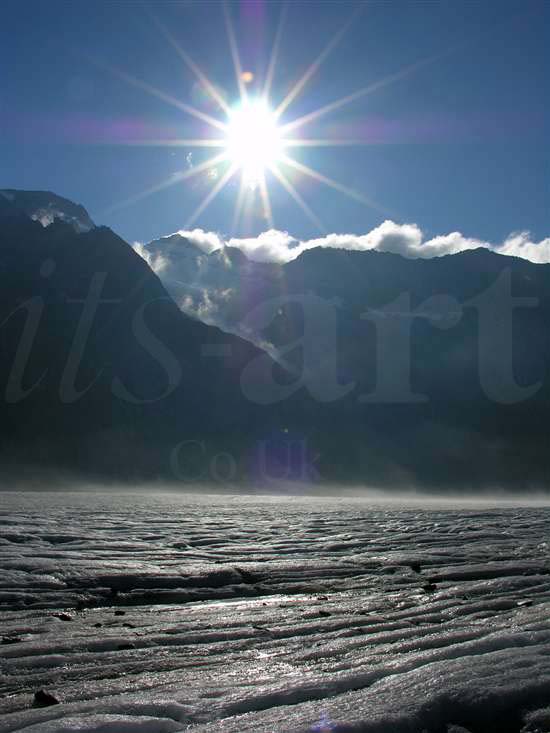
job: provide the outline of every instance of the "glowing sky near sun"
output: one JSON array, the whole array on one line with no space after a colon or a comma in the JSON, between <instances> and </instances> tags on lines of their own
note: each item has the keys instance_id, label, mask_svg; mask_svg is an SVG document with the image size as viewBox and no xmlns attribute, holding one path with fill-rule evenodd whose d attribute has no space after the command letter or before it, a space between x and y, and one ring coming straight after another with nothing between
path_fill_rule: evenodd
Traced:
<instances>
[{"instance_id":1,"label":"glowing sky near sun","mask_svg":"<svg viewBox=\"0 0 550 733\"><path fill-rule=\"evenodd\" d=\"M433 235L457 231L484 241L501 241L514 231L531 231L536 241L548 236L546 140L546 71L550 54L544 35L550 9L544 1L471 4L466 15L459 4L394 2L238 0L224 2L82 3L24 1L4 8L0 48L2 79L0 155L5 187L52 190L86 204L95 219L114 228L129 240L145 240L194 225L230 236L255 236L273 227L307 240L322 233L366 233L388 218L396 222L414 224ZM275 122L262 128L243 115L239 127L231 121L241 108L258 104L272 110Z\"/></svg>"}]
</instances>

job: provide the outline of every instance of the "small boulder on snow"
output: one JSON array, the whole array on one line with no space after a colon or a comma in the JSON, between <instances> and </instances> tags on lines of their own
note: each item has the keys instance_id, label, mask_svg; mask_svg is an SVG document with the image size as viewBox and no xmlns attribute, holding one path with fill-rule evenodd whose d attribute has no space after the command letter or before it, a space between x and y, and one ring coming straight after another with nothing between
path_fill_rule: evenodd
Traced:
<instances>
[{"instance_id":1,"label":"small boulder on snow","mask_svg":"<svg viewBox=\"0 0 550 733\"><path fill-rule=\"evenodd\" d=\"M3 636L1 640L2 645L21 643L22 642L22 638L18 636Z\"/></svg>"},{"instance_id":2,"label":"small boulder on snow","mask_svg":"<svg viewBox=\"0 0 550 733\"><path fill-rule=\"evenodd\" d=\"M40 707L47 707L61 703L54 695L42 689L35 692L34 698L34 702L35 706Z\"/></svg>"}]
</instances>

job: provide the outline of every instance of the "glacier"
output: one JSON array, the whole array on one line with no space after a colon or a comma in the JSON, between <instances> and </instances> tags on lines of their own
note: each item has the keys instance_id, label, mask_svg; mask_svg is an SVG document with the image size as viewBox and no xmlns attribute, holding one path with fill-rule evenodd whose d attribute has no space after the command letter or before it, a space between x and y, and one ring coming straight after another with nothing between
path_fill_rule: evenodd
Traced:
<instances>
[{"instance_id":1,"label":"glacier","mask_svg":"<svg viewBox=\"0 0 550 733\"><path fill-rule=\"evenodd\" d=\"M505 733L550 730L550 509L548 505L496 500L467 501L346 497L182 494L150 490L144 493L80 492L3 492L0 496L0 733L170 733L174 732L347 733ZM34 693L41 688L56 696L60 704L39 708L33 702Z\"/></svg>"}]
</instances>

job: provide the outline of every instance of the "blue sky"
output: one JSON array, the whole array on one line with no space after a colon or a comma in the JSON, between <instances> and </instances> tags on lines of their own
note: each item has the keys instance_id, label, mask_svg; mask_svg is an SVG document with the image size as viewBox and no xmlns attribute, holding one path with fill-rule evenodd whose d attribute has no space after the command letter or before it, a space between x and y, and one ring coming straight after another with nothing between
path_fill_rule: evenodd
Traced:
<instances>
[{"instance_id":1,"label":"blue sky","mask_svg":"<svg viewBox=\"0 0 550 733\"><path fill-rule=\"evenodd\" d=\"M548 145L549 4L540 0L519 2L368 2L283 117L286 122L410 67L425 58L432 61L302 129L306 138L361 138L363 146L292 150L298 160L378 203L379 209L365 205L304 176L292 176L293 184L329 232L366 233L387 218L419 225L428 237L460 230L464 235L498 243L513 231L530 230L535 240L550 235ZM214 174L195 176L112 212L111 207L201 162L216 151L176 147L151 147L122 144L152 138L194 138L217 133L181 110L129 84L106 67L117 68L206 113L224 118L141 4L130 2L8 2L3 3L0 41L0 187L48 189L84 204L97 223L107 224L128 240L144 241L182 228L212 187ZM184 1L152 4L152 11L231 103L239 100L221 3ZM323 1L289 3L271 94L275 107L361 3ZM242 1L228 4L244 69L256 75L248 90L253 95L268 63L282 5L276 2ZM278 182L267 174L275 226L303 239L318 236L317 230ZM194 223L202 229L230 234L238 185L236 176ZM247 221L241 220L236 235L256 234L268 228L258 201Z\"/></svg>"}]
</instances>

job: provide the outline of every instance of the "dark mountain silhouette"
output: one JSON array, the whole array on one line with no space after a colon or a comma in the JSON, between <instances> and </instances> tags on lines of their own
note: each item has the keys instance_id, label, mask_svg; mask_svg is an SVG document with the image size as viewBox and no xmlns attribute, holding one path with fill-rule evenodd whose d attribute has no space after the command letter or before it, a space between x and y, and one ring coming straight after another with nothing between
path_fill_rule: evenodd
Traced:
<instances>
[{"instance_id":1,"label":"dark mountain silhouette","mask_svg":"<svg viewBox=\"0 0 550 733\"><path fill-rule=\"evenodd\" d=\"M550 267L480 249L432 259L407 259L395 254L317 248L305 252L286 265L249 261L241 251L230 247L207 254L180 237L172 240L169 252L160 239L146 247L154 267L156 257L164 257L167 286L184 309L269 348L294 375L305 377L306 385L285 401L285 419L297 435L307 435L327 460L322 473L343 481L353 476L383 483L389 480L424 484L544 486L548 478L546 424L549 416L550 314ZM307 398L307 383L314 389L316 399ZM318 343L305 357L304 344ZM324 396L322 384L332 372ZM334 331L334 341L327 337L328 331Z\"/></svg>"},{"instance_id":2,"label":"dark mountain silhouette","mask_svg":"<svg viewBox=\"0 0 550 733\"><path fill-rule=\"evenodd\" d=\"M396 480L410 480L412 484L424 485L544 487L549 477L547 426L550 403L550 267L499 255L483 249L429 260L414 260L387 253L311 250L284 267L284 286L287 293L315 293L336 304L338 374L343 383L356 383L349 395L334 403L336 409L329 417L329 405L320 409L315 425L320 426L322 413L326 414L323 441L338 441L341 460L334 471L360 475L368 472L373 480L384 481L393 470ZM270 326L267 336L277 347L291 339L296 320L279 316ZM415 400L402 399L408 387ZM334 418L339 430L329 430ZM409 333L410 349L405 347ZM404 377L405 366L410 379Z\"/></svg>"},{"instance_id":3,"label":"dark mountain silhouette","mask_svg":"<svg viewBox=\"0 0 550 733\"><path fill-rule=\"evenodd\" d=\"M44 225L48 225L57 220L66 221L76 232L83 232L91 230L95 225L84 207L49 191L30 191L11 189L2 189L0 193L0 197L8 201L17 209L33 220L39 221Z\"/></svg>"},{"instance_id":4,"label":"dark mountain silhouette","mask_svg":"<svg viewBox=\"0 0 550 733\"><path fill-rule=\"evenodd\" d=\"M71 224L58 220L46 227L22 214L21 209L0 196L0 386L3 404L0 428L3 467L46 466L114 477L171 477L170 450L181 440L205 441L208 451L226 449L238 456L246 454L246 443L254 438L261 410L241 394L240 377L243 366L261 353L249 343L182 315L156 276L130 246L103 226L78 235ZM189 475L199 476L194 468Z\"/></svg>"},{"instance_id":5,"label":"dark mountain silhouette","mask_svg":"<svg viewBox=\"0 0 550 733\"><path fill-rule=\"evenodd\" d=\"M181 251L181 242L173 241L182 293L166 278L175 300L195 316L184 315L149 266L129 245L104 226L77 232L70 212L47 226L32 219L34 209L19 206L25 195L0 196L0 385L2 404L0 459L7 477L51 469L126 480L161 478L194 481L241 481L273 488L285 480L441 489L546 488L550 463L546 431L550 414L549 379L550 268L480 250L429 260L409 260L393 254L316 249L285 265L253 263L235 248L208 254L196 247ZM207 324L218 323L249 341Z\"/></svg>"}]
</instances>

